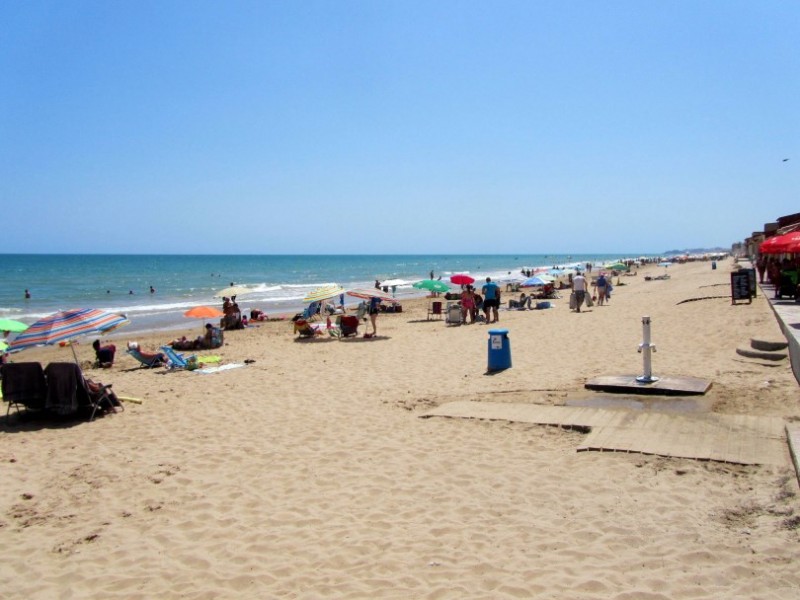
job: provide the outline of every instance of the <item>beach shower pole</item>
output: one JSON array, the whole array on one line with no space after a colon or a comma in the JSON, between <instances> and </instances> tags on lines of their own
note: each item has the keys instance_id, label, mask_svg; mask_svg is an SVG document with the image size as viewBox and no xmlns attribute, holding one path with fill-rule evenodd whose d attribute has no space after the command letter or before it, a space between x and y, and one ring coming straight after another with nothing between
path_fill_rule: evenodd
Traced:
<instances>
[{"instance_id":1,"label":"beach shower pole","mask_svg":"<svg viewBox=\"0 0 800 600\"><path fill-rule=\"evenodd\" d=\"M643 341L638 348L638 352L643 354L644 370L643 375L636 378L639 383L651 383L658 381L658 377L652 377L651 353L656 351L655 345L650 343L651 339L650 334L650 316L642 316L643 332Z\"/></svg>"}]
</instances>

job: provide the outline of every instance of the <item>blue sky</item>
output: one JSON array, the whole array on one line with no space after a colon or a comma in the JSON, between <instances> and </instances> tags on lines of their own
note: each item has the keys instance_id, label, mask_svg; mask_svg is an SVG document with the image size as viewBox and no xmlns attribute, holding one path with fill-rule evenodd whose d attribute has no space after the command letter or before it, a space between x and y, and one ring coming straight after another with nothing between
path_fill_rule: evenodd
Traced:
<instances>
[{"instance_id":1,"label":"blue sky","mask_svg":"<svg viewBox=\"0 0 800 600\"><path fill-rule=\"evenodd\" d=\"M33 1L0 3L0 196L4 223L0 252L229 253L508 253L659 252L675 248L729 246L779 216L800 211L800 4L793 1L520 1L133 2Z\"/></svg>"}]
</instances>

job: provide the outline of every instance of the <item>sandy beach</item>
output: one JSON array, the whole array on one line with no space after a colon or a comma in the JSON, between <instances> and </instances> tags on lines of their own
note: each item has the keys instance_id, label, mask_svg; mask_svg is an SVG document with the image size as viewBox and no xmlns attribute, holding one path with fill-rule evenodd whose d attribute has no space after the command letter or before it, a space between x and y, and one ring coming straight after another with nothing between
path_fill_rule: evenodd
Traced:
<instances>
[{"instance_id":1,"label":"sandy beach","mask_svg":"<svg viewBox=\"0 0 800 600\"><path fill-rule=\"evenodd\" d=\"M121 350L128 339L122 329L114 340L120 350L112 370L86 369L87 376L112 384L117 394L142 401L125 403L126 411L85 422L14 421L0 424L0 584L5 598L570 598L603 599L796 598L800 588L797 480L787 450L784 465L750 466L614 452L575 452L584 434L574 430L510 422L420 417L426 410L456 400L562 405L592 396L583 386L593 376L641 372L642 315L652 319L654 373L698 377L713 381L700 408L719 413L799 418L798 386L787 360L771 363L746 359L734 351L752 338L783 339L763 294L749 304L730 304L730 259L713 271L708 261L671 266L668 280L644 280L665 271L653 265L619 281L609 305L572 313L565 293L548 310L501 311L499 325L509 330L513 368L487 376L487 325L446 326L444 321L427 321L427 299L405 302L402 314L380 314L376 339L297 341L287 320L226 333L222 349L199 353L220 355L223 365L251 361L246 366L210 374L143 369ZM70 349L47 347L16 354L16 361L72 360ZM136 337L141 346L153 349L169 340L150 335ZM75 348L82 362L93 359L89 338ZM199 335L200 323L185 335Z\"/></svg>"}]
</instances>

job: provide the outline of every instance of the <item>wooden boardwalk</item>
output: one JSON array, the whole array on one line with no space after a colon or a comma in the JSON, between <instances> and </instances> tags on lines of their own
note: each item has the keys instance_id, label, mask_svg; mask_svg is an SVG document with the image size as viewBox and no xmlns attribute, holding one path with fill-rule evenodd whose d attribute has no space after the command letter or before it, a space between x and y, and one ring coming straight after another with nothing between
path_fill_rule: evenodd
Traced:
<instances>
[{"instance_id":1,"label":"wooden boardwalk","mask_svg":"<svg viewBox=\"0 0 800 600\"><path fill-rule=\"evenodd\" d=\"M780 418L708 413L679 414L610 409L537 405L533 404L458 401L442 405L421 415L425 418L434 417L468 418L511 421L573 428L590 432L578 447L577 451L620 451L743 464L785 465L789 462L784 421Z\"/></svg>"}]
</instances>

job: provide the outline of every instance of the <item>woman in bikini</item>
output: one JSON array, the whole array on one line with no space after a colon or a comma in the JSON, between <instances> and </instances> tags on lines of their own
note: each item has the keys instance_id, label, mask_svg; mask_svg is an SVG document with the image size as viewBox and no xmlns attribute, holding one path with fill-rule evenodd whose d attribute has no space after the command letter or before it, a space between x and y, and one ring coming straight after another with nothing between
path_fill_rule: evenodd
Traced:
<instances>
[{"instance_id":1,"label":"woman in bikini","mask_svg":"<svg viewBox=\"0 0 800 600\"><path fill-rule=\"evenodd\" d=\"M466 324L467 322L467 316L469 316L469 322L474 324L475 318L475 307L474 290L471 285L467 285L461 295L461 304L462 322Z\"/></svg>"}]
</instances>

